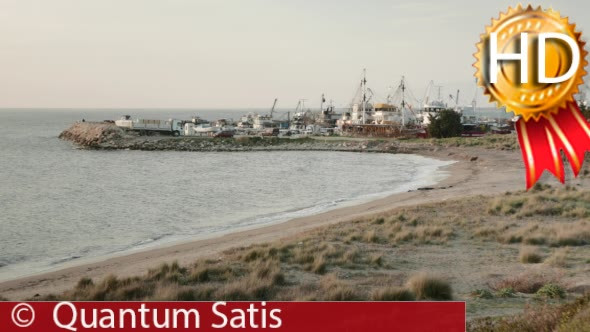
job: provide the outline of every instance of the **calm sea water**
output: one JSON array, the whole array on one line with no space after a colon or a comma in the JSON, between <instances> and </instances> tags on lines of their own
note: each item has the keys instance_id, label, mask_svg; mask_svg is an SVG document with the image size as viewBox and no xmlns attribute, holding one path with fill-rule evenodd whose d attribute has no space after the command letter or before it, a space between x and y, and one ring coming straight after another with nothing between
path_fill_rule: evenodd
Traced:
<instances>
[{"instance_id":1,"label":"calm sea water","mask_svg":"<svg viewBox=\"0 0 590 332\"><path fill-rule=\"evenodd\" d=\"M58 134L73 122L84 118L88 120L116 119L122 114L165 119L169 117L188 118L196 114L209 119L237 117L245 111L121 110L0 110L0 281L57 268L72 264L175 242L207 237L226 232L275 223L435 183L445 175L439 168L450 163L411 155L371 154L331 152L271 152L215 153L155 151L91 151L78 149L70 143L57 139Z\"/></svg>"}]
</instances>

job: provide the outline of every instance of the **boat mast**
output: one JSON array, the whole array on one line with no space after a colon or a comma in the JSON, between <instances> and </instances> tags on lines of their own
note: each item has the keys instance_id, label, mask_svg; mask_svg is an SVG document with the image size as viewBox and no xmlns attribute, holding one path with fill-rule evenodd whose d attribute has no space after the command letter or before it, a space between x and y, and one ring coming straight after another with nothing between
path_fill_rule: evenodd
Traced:
<instances>
[{"instance_id":1,"label":"boat mast","mask_svg":"<svg viewBox=\"0 0 590 332\"><path fill-rule=\"evenodd\" d=\"M364 125L366 122L365 123L366 104L366 79L366 69L363 69L363 77L361 81L362 93L362 124Z\"/></svg>"},{"instance_id":2,"label":"boat mast","mask_svg":"<svg viewBox=\"0 0 590 332\"><path fill-rule=\"evenodd\" d=\"M405 81L405 76L402 76L401 85L400 85L402 93L401 109L402 123L402 127L405 127L405 118L404 109L406 104L405 99L405 88L406 90Z\"/></svg>"}]
</instances>

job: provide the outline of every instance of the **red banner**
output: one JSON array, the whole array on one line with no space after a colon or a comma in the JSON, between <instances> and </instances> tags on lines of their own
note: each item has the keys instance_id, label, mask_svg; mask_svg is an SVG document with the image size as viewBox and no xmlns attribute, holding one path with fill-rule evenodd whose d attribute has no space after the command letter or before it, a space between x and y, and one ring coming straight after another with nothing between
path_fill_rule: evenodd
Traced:
<instances>
[{"instance_id":1,"label":"red banner","mask_svg":"<svg viewBox=\"0 0 590 332\"><path fill-rule=\"evenodd\" d=\"M170 331L174 330L195 331L265 330L309 332L316 331L328 332L333 331L465 331L465 302L227 302L29 302L25 303L13 302L0 302L0 330L4 332L20 331L68 332L108 330L109 331Z\"/></svg>"},{"instance_id":2,"label":"red banner","mask_svg":"<svg viewBox=\"0 0 590 332\"><path fill-rule=\"evenodd\" d=\"M536 121L532 119L527 122L520 118L516 125L519 141L526 170L526 183L527 189L531 188L541 176L544 170L548 170L552 173L564 184L565 178L564 167L560 151L564 152L572 167L573 173L577 176L584 160L585 152L590 149L590 126L575 102L569 102L566 107L561 109L556 115L551 114L542 117Z\"/></svg>"}]
</instances>

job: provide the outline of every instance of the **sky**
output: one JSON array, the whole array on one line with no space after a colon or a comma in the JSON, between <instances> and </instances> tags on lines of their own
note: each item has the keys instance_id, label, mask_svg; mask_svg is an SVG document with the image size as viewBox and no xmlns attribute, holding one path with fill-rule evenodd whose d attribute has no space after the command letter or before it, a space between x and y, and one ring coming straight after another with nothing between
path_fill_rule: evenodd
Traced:
<instances>
[{"instance_id":1,"label":"sky","mask_svg":"<svg viewBox=\"0 0 590 332\"><path fill-rule=\"evenodd\" d=\"M477 90L479 106L486 103L480 89L476 90L474 82L473 54L480 35L491 19L518 2L506 1L458 0L453 1L425 0L406 1L290 0L0 0L0 108L249 108L270 107L276 97L280 108L294 108L299 99L307 99L307 106L318 108L322 92L339 107L349 104L357 88L363 68L367 69L368 84L379 99L387 95L387 86L397 86L402 76L406 77L410 90L421 100L431 79L440 86L444 96L461 91L460 102L469 106ZM564 1L540 1L533 4L554 8L570 18L586 37L590 36L590 2L584 0Z\"/></svg>"}]
</instances>

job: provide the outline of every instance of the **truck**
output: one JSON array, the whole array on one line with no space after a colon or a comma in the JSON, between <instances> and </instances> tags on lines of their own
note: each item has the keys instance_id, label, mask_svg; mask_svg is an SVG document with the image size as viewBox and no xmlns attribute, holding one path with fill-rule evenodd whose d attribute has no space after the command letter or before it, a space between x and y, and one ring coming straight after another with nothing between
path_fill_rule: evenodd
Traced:
<instances>
[{"instance_id":1,"label":"truck","mask_svg":"<svg viewBox=\"0 0 590 332\"><path fill-rule=\"evenodd\" d=\"M116 126L129 130L138 131L142 135L148 135L154 133L160 133L169 134L175 136L180 136L183 132L183 121L175 119L163 120L137 119L132 119L128 114L119 120L114 121Z\"/></svg>"}]
</instances>

